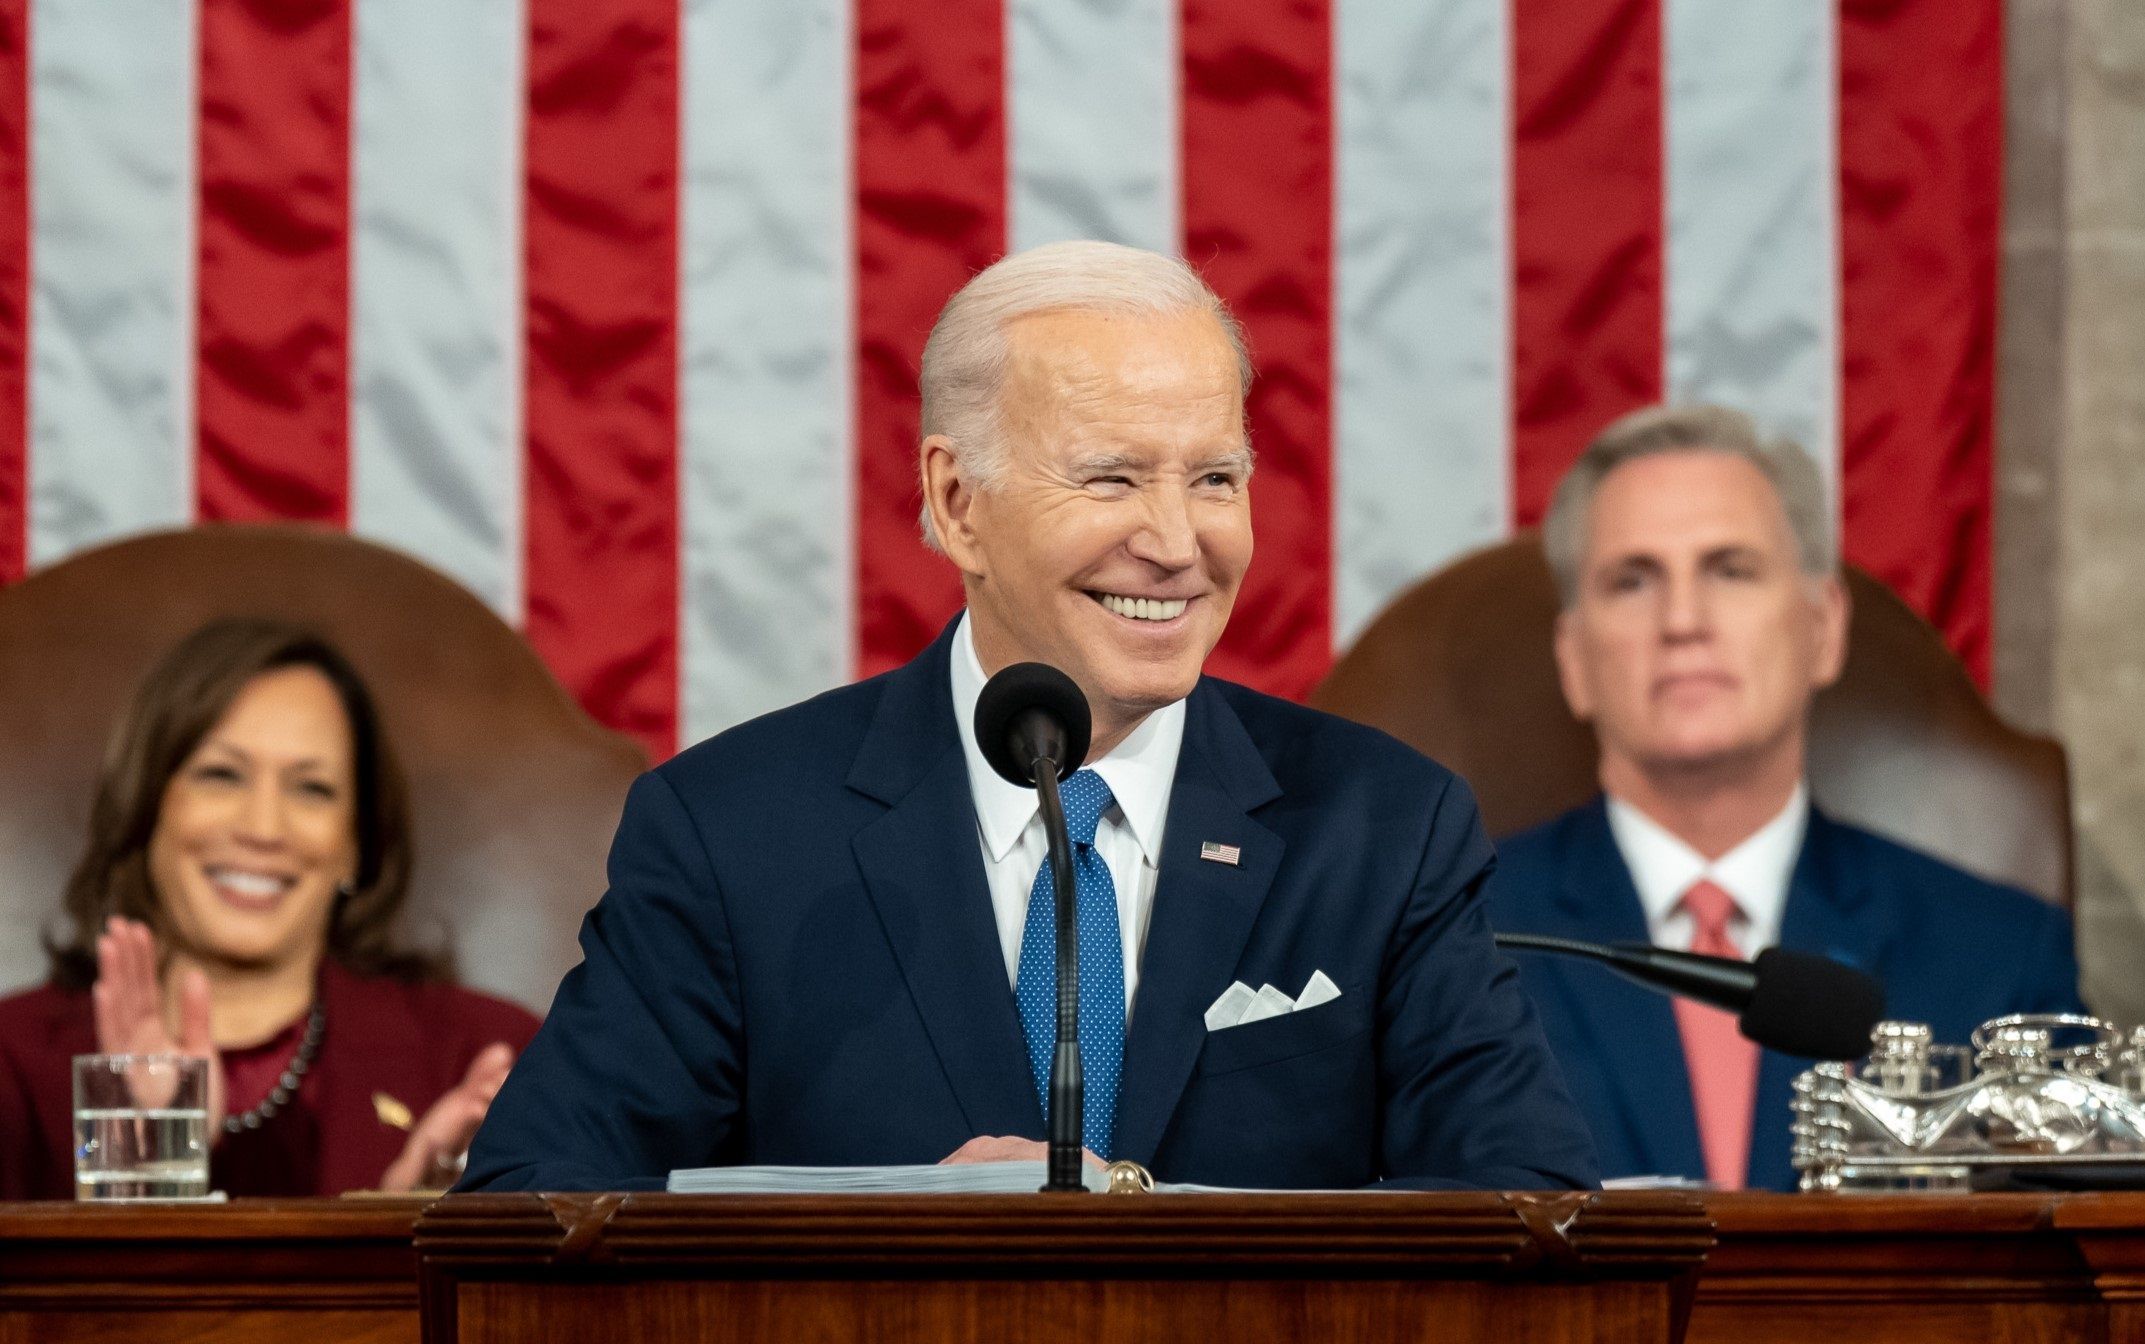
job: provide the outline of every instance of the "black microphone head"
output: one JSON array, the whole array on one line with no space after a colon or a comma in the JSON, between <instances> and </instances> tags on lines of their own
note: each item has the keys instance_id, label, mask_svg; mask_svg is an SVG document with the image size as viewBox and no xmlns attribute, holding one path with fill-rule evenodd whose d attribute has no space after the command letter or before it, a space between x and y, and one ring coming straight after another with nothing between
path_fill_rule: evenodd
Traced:
<instances>
[{"instance_id":1,"label":"black microphone head","mask_svg":"<svg viewBox=\"0 0 2145 1344\"><path fill-rule=\"evenodd\" d=\"M1084 695L1070 676L1045 663L1027 662L1007 666L989 680L978 699L974 723L977 742L987 762L1002 777L1022 788L1033 787L1032 764L1037 757L1050 754L1057 762L1059 779L1069 778L1084 761L1091 738L1091 712Z\"/></svg>"},{"instance_id":2,"label":"black microphone head","mask_svg":"<svg viewBox=\"0 0 2145 1344\"><path fill-rule=\"evenodd\" d=\"M1753 963L1757 981L1748 1006L1739 1017L1739 1028L1745 1037L1769 1049L1822 1060L1853 1060L1869 1054L1871 1030L1884 1014L1883 987L1871 976L1833 960L1774 947L1761 952Z\"/></svg>"}]
</instances>

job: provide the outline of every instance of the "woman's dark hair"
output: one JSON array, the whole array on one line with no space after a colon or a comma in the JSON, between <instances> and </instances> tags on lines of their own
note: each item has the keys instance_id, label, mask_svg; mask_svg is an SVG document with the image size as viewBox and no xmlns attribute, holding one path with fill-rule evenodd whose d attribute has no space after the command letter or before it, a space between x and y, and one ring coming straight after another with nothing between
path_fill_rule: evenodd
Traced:
<instances>
[{"instance_id":1,"label":"woman's dark hair","mask_svg":"<svg viewBox=\"0 0 2145 1344\"><path fill-rule=\"evenodd\" d=\"M93 805L86 847L63 894L68 935L44 939L54 983L76 989L96 980L95 940L114 914L143 922L168 946L174 929L153 885L147 855L169 782L248 684L263 674L290 667L313 667L334 687L351 731L354 773L354 821L359 859L355 882L337 897L329 922L326 952L350 971L414 981L443 978L451 972L449 957L397 950L389 927L406 899L412 861L405 786L363 682L343 655L319 635L296 625L266 619L227 619L205 625L168 652L145 679L107 746Z\"/></svg>"}]
</instances>

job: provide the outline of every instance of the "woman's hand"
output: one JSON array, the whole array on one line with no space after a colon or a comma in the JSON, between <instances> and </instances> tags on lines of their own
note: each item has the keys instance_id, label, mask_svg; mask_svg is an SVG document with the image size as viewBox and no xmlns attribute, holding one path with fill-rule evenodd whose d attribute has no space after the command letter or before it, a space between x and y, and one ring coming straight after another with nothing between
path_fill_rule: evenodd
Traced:
<instances>
[{"instance_id":1,"label":"woman's hand","mask_svg":"<svg viewBox=\"0 0 2145 1344\"><path fill-rule=\"evenodd\" d=\"M401 1153L380 1178L379 1189L392 1192L443 1188L455 1179L468 1146L514 1061L515 1052L501 1041L488 1046L472 1062L462 1082L441 1097L414 1126Z\"/></svg>"},{"instance_id":2,"label":"woman's hand","mask_svg":"<svg viewBox=\"0 0 2145 1344\"><path fill-rule=\"evenodd\" d=\"M205 1058L208 1072L208 1129L212 1145L221 1137L225 1103L224 1073L210 1030L210 989L205 975L196 967L182 973L177 987L179 1030L175 1039L164 1017L164 991L157 974L157 950L154 937L143 923L114 916L97 941L99 976L92 990L93 1015L99 1052L111 1054L175 1053Z\"/></svg>"}]
</instances>

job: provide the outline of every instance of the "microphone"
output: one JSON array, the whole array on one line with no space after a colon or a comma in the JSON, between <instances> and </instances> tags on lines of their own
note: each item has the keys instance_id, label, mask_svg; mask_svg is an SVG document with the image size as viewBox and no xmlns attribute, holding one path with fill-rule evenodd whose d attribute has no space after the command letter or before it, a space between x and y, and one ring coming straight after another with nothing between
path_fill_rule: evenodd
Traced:
<instances>
[{"instance_id":1,"label":"microphone","mask_svg":"<svg viewBox=\"0 0 2145 1344\"><path fill-rule=\"evenodd\" d=\"M1084 761L1091 735L1091 713L1084 695L1068 675L1047 664L1028 662L1010 665L989 679L978 699L973 728L985 759L1001 777L1021 788L1036 786L1039 762L1047 758L1054 766L1053 783L1070 777Z\"/></svg>"},{"instance_id":2,"label":"microphone","mask_svg":"<svg viewBox=\"0 0 2145 1344\"><path fill-rule=\"evenodd\" d=\"M1883 989L1873 977L1834 960L1775 947L1764 950L1751 962L1666 949L1643 943L1600 944L1544 935L1496 934L1495 941L1500 948L1554 953L1602 962L1632 981L1671 995L1691 998L1737 1014L1740 1034L1763 1047L1794 1055L1829 1060L1854 1060L1869 1053L1871 1030L1883 1016Z\"/></svg>"},{"instance_id":3,"label":"microphone","mask_svg":"<svg viewBox=\"0 0 2145 1344\"><path fill-rule=\"evenodd\" d=\"M998 774L1019 787L1035 787L1044 824L1055 893L1056 973L1056 1038L1051 1071L1046 1192L1085 1192L1082 1176L1084 1085L1078 1035L1079 990L1077 913L1071 848L1057 785L1083 764L1091 738L1091 714L1085 696L1067 674L1044 663L1011 664L991 678L979 696L974 721L975 738L987 762Z\"/></svg>"}]
</instances>

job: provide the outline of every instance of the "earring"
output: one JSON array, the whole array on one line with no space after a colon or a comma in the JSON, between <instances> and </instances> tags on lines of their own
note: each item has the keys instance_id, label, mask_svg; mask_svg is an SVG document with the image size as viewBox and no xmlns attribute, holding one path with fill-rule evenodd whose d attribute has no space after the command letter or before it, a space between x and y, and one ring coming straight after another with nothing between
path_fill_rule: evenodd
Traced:
<instances>
[{"instance_id":1,"label":"earring","mask_svg":"<svg viewBox=\"0 0 2145 1344\"><path fill-rule=\"evenodd\" d=\"M337 883L335 890L339 898L348 899L355 895L356 889L353 881L348 878Z\"/></svg>"}]
</instances>

